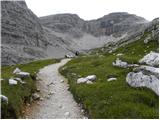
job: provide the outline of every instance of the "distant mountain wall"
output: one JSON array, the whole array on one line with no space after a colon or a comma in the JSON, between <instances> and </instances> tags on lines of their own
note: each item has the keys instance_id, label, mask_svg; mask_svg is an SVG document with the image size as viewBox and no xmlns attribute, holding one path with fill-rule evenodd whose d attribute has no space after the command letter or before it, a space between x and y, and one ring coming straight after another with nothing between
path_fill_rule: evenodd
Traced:
<instances>
[{"instance_id":1,"label":"distant mountain wall","mask_svg":"<svg viewBox=\"0 0 160 120\"><path fill-rule=\"evenodd\" d=\"M73 54L77 51L81 52L85 52L91 49L101 47L112 41L117 42L121 40L129 40L133 38L138 34L144 31L147 27L151 27L151 23L141 17L131 14L123 12L112 13L104 16L104 17L94 20L86 21L82 19L76 14L60 14L47 16L38 18L26 5L25 1L1 1L2 16L1 17L2 24L1 25L2 44L1 48L2 54L2 65L10 65L29 62L33 60L49 58L63 58L67 54Z\"/></svg>"}]
</instances>

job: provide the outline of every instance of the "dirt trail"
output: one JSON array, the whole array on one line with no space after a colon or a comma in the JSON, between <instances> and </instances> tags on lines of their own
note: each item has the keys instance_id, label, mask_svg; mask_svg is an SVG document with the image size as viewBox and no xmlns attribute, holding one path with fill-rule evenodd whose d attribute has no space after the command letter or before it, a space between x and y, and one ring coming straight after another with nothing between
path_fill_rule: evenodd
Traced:
<instances>
[{"instance_id":1,"label":"dirt trail","mask_svg":"<svg viewBox=\"0 0 160 120\"><path fill-rule=\"evenodd\" d=\"M38 119L46 118L50 119L63 118L84 118L81 108L78 105L73 98L72 94L68 91L68 86L67 82L64 77L59 74L58 69L62 66L66 64L69 60L70 59L64 59L59 63L53 64L45 67L42 69L40 69L40 71L38 74L38 78L40 79L37 83L37 85L40 90L40 95L42 96L42 100L39 101L27 108L25 117L28 118L32 119L33 118Z\"/></svg>"}]
</instances>

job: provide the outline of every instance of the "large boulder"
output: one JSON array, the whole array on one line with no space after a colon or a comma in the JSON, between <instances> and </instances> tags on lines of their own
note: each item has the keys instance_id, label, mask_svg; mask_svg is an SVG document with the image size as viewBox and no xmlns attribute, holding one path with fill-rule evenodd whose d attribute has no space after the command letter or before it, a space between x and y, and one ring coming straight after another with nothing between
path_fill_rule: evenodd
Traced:
<instances>
[{"instance_id":1,"label":"large boulder","mask_svg":"<svg viewBox=\"0 0 160 120\"><path fill-rule=\"evenodd\" d=\"M141 71L145 74L151 75L155 75L155 76L159 77L159 68L157 68L155 67L142 65L142 66L134 68L134 71L138 72Z\"/></svg>"},{"instance_id":2,"label":"large boulder","mask_svg":"<svg viewBox=\"0 0 160 120\"><path fill-rule=\"evenodd\" d=\"M151 66L159 66L159 53L158 53L151 51L150 53L146 55L141 59L140 58L139 63L143 64L144 63Z\"/></svg>"},{"instance_id":3,"label":"large boulder","mask_svg":"<svg viewBox=\"0 0 160 120\"><path fill-rule=\"evenodd\" d=\"M146 75L141 71L136 73L135 72L131 72L127 74L126 81L130 86L135 87L146 87L152 90L158 95L159 95L159 79L154 75Z\"/></svg>"}]
</instances>

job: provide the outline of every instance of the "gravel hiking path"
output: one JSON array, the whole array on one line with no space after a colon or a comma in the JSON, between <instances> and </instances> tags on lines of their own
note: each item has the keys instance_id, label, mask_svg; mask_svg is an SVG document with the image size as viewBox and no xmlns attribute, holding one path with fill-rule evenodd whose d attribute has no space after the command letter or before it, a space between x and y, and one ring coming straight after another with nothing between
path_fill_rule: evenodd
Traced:
<instances>
[{"instance_id":1,"label":"gravel hiking path","mask_svg":"<svg viewBox=\"0 0 160 120\"><path fill-rule=\"evenodd\" d=\"M27 107L25 115L25 118L34 119L57 119L57 118L61 119L70 118L70 119L74 118L76 119L81 118L85 118L83 114L83 111L78 105L75 101L72 95L68 90L69 86L65 78L59 74L58 69L62 66L66 64L70 59L64 59L59 63L53 64L45 67L41 69L37 75L38 79L39 79L37 82L37 86L40 90L40 94L41 98L39 101L35 102Z\"/></svg>"}]
</instances>

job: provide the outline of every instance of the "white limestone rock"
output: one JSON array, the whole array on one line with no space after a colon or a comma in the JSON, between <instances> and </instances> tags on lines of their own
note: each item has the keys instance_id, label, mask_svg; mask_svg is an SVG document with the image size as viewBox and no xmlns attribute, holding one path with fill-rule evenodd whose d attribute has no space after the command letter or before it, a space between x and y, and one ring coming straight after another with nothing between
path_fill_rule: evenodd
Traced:
<instances>
[{"instance_id":1,"label":"white limestone rock","mask_svg":"<svg viewBox=\"0 0 160 120\"><path fill-rule=\"evenodd\" d=\"M159 80L156 76L152 75L147 75L143 74L143 72L141 71L137 73L131 72L127 74L126 81L130 86L135 87L146 87L152 90L158 95L159 95Z\"/></svg>"},{"instance_id":2,"label":"white limestone rock","mask_svg":"<svg viewBox=\"0 0 160 120\"><path fill-rule=\"evenodd\" d=\"M16 68L13 72L13 74L17 74L18 73L22 71L18 68Z\"/></svg>"},{"instance_id":3,"label":"white limestone rock","mask_svg":"<svg viewBox=\"0 0 160 120\"><path fill-rule=\"evenodd\" d=\"M85 78L88 79L90 81L95 81L96 79L96 75L90 75Z\"/></svg>"},{"instance_id":4,"label":"white limestone rock","mask_svg":"<svg viewBox=\"0 0 160 120\"><path fill-rule=\"evenodd\" d=\"M84 83L86 83L88 79L84 78L80 78L78 79L77 80L77 84Z\"/></svg>"},{"instance_id":5,"label":"white limestone rock","mask_svg":"<svg viewBox=\"0 0 160 120\"><path fill-rule=\"evenodd\" d=\"M127 68L128 64L127 62L124 62L118 58L117 58L115 62L112 63L113 66L122 67L123 68Z\"/></svg>"},{"instance_id":6,"label":"white limestone rock","mask_svg":"<svg viewBox=\"0 0 160 120\"><path fill-rule=\"evenodd\" d=\"M115 56L124 56L122 55L124 54L120 53Z\"/></svg>"},{"instance_id":7,"label":"white limestone rock","mask_svg":"<svg viewBox=\"0 0 160 120\"><path fill-rule=\"evenodd\" d=\"M86 84L93 84L93 82L91 81L87 81Z\"/></svg>"},{"instance_id":8,"label":"white limestone rock","mask_svg":"<svg viewBox=\"0 0 160 120\"><path fill-rule=\"evenodd\" d=\"M7 103L8 105L8 97L4 96L5 95L0 95L1 101L3 101Z\"/></svg>"},{"instance_id":9,"label":"white limestone rock","mask_svg":"<svg viewBox=\"0 0 160 120\"><path fill-rule=\"evenodd\" d=\"M24 80L23 82L21 78L14 78L14 80L18 81L22 84L26 84L26 82Z\"/></svg>"},{"instance_id":10,"label":"white limestone rock","mask_svg":"<svg viewBox=\"0 0 160 120\"><path fill-rule=\"evenodd\" d=\"M140 58L139 63L142 63L140 64L145 63L148 65L153 66L158 66L159 64L159 53L158 53L151 51L150 53L146 55L141 59Z\"/></svg>"},{"instance_id":11,"label":"white limestone rock","mask_svg":"<svg viewBox=\"0 0 160 120\"><path fill-rule=\"evenodd\" d=\"M13 79L9 79L9 85L17 85L17 81Z\"/></svg>"},{"instance_id":12,"label":"white limestone rock","mask_svg":"<svg viewBox=\"0 0 160 120\"><path fill-rule=\"evenodd\" d=\"M117 80L117 78L110 78L107 80L108 82Z\"/></svg>"},{"instance_id":13,"label":"white limestone rock","mask_svg":"<svg viewBox=\"0 0 160 120\"><path fill-rule=\"evenodd\" d=\"M16 74L20 77L25 77L30 76L30 73L26 72L20 72Z\"/></svg>"}]
</instances>

